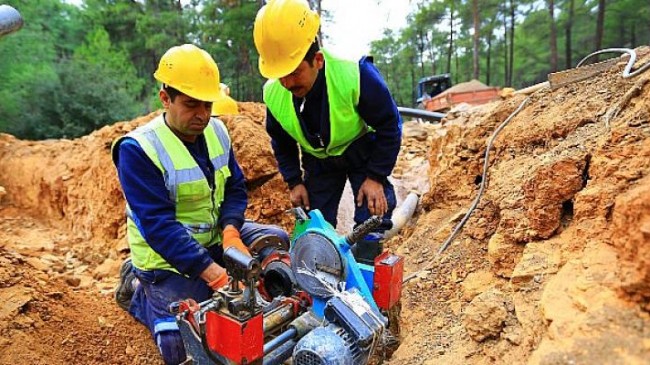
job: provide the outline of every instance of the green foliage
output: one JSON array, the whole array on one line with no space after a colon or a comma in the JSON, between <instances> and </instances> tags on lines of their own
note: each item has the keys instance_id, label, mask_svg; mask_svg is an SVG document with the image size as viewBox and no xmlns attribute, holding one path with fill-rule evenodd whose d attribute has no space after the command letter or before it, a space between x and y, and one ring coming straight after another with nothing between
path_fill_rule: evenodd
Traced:
<instances>
[{"instance_id":1,"label":"green foliage","mask_svg":"<svg viewBox=\"0 0 650 365\"><path fill-rule=\"evenodd\" d=\"M144 85L144 80L138 79L136 67L129 60L129 58L125 51L115 49L112 45L107 32L102 28L98 28L88 34L85 43L76 49L74 56L75 60L94 65L103 70L103 73L114 80L126 94L132 96L140 94Z\"/></svg>"},{"instance_id":2,"label":"green foliage","mask_svg":"<svg viewBox=\"0 0 650 365\"><path fill-rule=\"evenodd\" d=\"M58 65L58 73L60 82L53 95L52 116L56 123L48 124L39 137L76 137L87 134L107 124L131 118L143 110L133 96L140 94L144 83L137 77L135 68L129 61L125 52L113 49L106 31L102 28L98 28L87 35L86 42L77 48L71 60L62 60Z\"/></svg>"},{"instance_id":3,"label":"green foliage","mask_svg":"<svg viewBox=\"0 0 650 365\"><path fill-rule=\"evenodd\" d=\"M23 138L34 138L49 118L53 91L59 84L56 63L58 57L71 47L70 42L74 28L58 19L48 22L49 17L71 17L75 13L69 6L51 1L40 1L16 1L8 3L20 11L25 23L23 29L0 40L0 131L11 133ZM69 30L71 34L65 35Z\"/></svg>"},{"instance_id":4,"label":"green foliage","mask_svg":"<svg viewBox=\"0 0 650 365\"><path fill-rule=\"evenodd\" d=\"M394 98L399 105L410 105L413 103L414 93L411 87L412 83L410 79L413 74L412 72L407 79L401 76L405 74L408 75L411 67L415 60L415 54L409 49L401 46L401 42L395 38L394 32L388 29L384 33L384 38L371 44L371 53L375 58L375 63L377 67L381 72Z\"/></svg>"},{"instance_id":5,"label":"green foliage","mask_svg":"<svg viewBox=\"0 0 650 365\"><path fill-rule=\"evenodd\" d=\"M263 2L258 0L84 0L80 8L60 0L6 0L2 2L19 9L26 22L23 29L0 40L0 131L31 139L79 136L116 121L128 119L161 107L158 97L159 86L152 76L161 56L169 47L186 43L196 43L213 55L220 68L222 81L230 86L233 97L239 100L260 101L263 81L257 69L258 56L253 43L252 32L255 15ZM473 0L417 0L406 27L398 31L386 30L382 39L372 42L371 53L399 105L413 106L417 82L421 77L448 72L452 72L454 83L468 81L473 73ZM482 0L477 3L480 23L478 56L480 81L503 86L508 75L509 49L513 46L512 86L523 87L546 79L551 58L549 37L551 24L547 1L519 0ZM555 19L559 65L575 64L583 57L595 50L598 0L555 0ZM650 16L650 4L645 0L607 1L602 47L633 47L650 42L650 34L647 20ZM512 46L508 37L511 18L515 21L515 37ZM326 2L323 11L323 21L329 21ZM510 15L511 4L515 11L514 19ZM573 3L573 15L569 17L569 8ZM571 45L565 44L570 35Z\"/></svg>"},{"instance_id":6,"label":"green foliage","mask_svg":"<svg viewBox=\"0 0 650 365\"><path fill-rule=\"evenodd\" d=\"M472 75L472 1L434 0L419 0L415 11L409 17L408 25L398 33L385 33L384 38L372 43L372 53L378 57L376 62L384 74L390 74L387 81L391 90L398 90L396 99L405 100L403 80L412 80L412 85L407 89L414 89L419 77L447 72L446 63L450 60L450 69L455 83L469 81ZM513 73L513 86L519 88L545 80L550 70L550 17L546 2L528 0L479 0L480 39L479 60L481 69L480 81L494 85L503 85L505 78L505 68L508 44L504 35L510 21L510 4L514 1L515 9L515 27ZM598 0L573 0L574 12L572 22L568 23L568 8L571 0L555 0L555 22L558 30L557 39L559 65L564 66L568 60L573 66L583 57L594 51ZM650 34L647 20L650 15L650 3L644 0L608 1L605 16L605 31L601 47L624 47L633 48L650 42ZM407 67L390 66L395 59L406 50L415 55ZM571 59L567 60L565 53L567 28L571 30ZM449 41L453 39L453 48L449 54ZM401 42L400 46L391 45L392 42ZM411 77L414 69L418 77ZM454 27L449 26L453 16ZM410 62L403 59L398 62Z\"/></svg>"},{"instance_id":7,"label":"green foliage","mask_svg":"<svg viewBox=\"0 0 650 365\"><path fill-rule=\"evenodd\" d=\"M41 137L78 137L89 133L103 126L117 121L130 119L137 115L139 105L133 100L133 95L123 81L116 77L115 71L105 67L98 63L92 63L82 58L73 58L72 60L61 62L59 68L60 83L53 96L52 115L58 123L48 124ZM93 80L82 87L78 87L80 80Z\"/></svg>"},{"instance_id":8,"label":"green foliage","mask_svg":"<svg viewBox=\"0 0 650 365\"><path fill-rule=\"evenodd\" d=\"M222 81L230 86L232 96L238 100L261 101L261 91L264 81L257 69L258 57L253 40L253 25L259 6L258 1L242 1L238 2L219 0L205 0L203 4L203 8L198 17L198 32L202 46L213 56L219 65Z\"/></svg>"}]
</instances>

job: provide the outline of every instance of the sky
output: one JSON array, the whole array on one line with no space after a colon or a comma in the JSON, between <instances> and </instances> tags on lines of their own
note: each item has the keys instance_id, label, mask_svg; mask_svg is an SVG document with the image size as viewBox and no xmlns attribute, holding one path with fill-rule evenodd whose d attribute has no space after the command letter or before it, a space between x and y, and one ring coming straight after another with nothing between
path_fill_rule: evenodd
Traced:
<instances>
[{"instance_id":1,"label":"sky","mask_svg":"<svg viewBox=\"0 0 650 365\"><path fill-rule=\"evenodd\" d=\"M321 25L323 33L327 35L328 39L324 40L324 46L339 56L354 59L368 53L370 49L370 41L382 39L384 28L397 30L406 26L406 17L409 11L411 0L322 0L322 8L329 11L330 17L323 20Z\"/></svg>"}]
</instances>

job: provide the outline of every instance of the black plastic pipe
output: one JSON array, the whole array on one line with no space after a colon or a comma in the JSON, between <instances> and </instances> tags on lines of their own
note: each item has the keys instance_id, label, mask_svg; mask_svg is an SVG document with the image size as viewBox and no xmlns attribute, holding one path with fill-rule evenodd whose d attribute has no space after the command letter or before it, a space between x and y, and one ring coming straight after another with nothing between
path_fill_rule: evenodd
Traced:
<instances>
[{"instance_id":1,"label":"black plastic pipe","mask_svg":"<svg viewBox=\"0 0 650 365\"><path fill-rule=\"evenodd\" d=\"M268 354L285 343L291 340L296 336L297 332L295 328L291 327L289 329L283 332L275 338L264 344L263 352L266 356Z\"/></svg>"},{"instance_id":2,"label":"black plastic pipe","mask_svg":"<svg viewBox=\"0 0 650 365\"><path fill-rule=\"evenodd\" d=\"M292 340L289 340L273 351L264 357L263 361L263 365L282 365L292 356L295 345L296 347L296 342Z\"/></svg>"}]
</instances>

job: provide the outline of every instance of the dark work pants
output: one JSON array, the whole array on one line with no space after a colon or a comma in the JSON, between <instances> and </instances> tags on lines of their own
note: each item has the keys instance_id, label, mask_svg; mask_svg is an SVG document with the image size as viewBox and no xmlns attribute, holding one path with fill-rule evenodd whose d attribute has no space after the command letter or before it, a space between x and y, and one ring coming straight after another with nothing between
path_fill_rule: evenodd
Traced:
<instances>
[{"instance_id":1,"label":"dark work pants","mask_svg":"<svg viewBox=\"0 0 650 365\"><path fill-rule=\"evenodd\" d=\"M355 212L354 217L355 225L362 223L371 217L365 198L362 207L356 207L356 199L360 188L367 176L366 167L369 158L371 141L364 140L353 143L341 156L319 159L306 153L303 154L302 163L305 174L305 186L308 192L311 209L319 209L327 221L336 228L337 222L337 216L339 205L346 182L349 178L354 196ZM393 186L385 177L382 183L388 206L388 211L383 217L383 223L377 231L382 232L392 228L391 216L396 204L396 198Z\"/></svg>"}]
</instances>

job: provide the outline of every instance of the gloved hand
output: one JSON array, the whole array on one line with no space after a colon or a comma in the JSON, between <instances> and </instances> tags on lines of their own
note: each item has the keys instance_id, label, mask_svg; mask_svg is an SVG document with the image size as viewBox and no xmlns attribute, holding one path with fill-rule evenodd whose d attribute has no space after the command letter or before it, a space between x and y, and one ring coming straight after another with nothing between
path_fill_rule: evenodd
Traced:
<instances>
[{"instance_id":1,"label":"gloved hand","mask_svg":"<svg viewBox=\"0 0 650 365\"><path fill-rule=\"evenodd\" d=\"M230 247L234 247L243 253L250 257L252 257L248 249L244 244L241 239L240 233L233 225L229 225L224 228L223 232L222 245L224 251Z\"/></svg>"},{"instance_id":2,"label":"gloved hand","mask_svg":"<svg viewBox=\"0 0 650 365\"><path fill-rule=\"evenodd\" d=\"M209 285L211 289L215 291L223 287L228 284L229 280L226 270L223 268L219 267L219 273L217 277L208 283L208 287Z\"/></svg>"}]
</instances>

